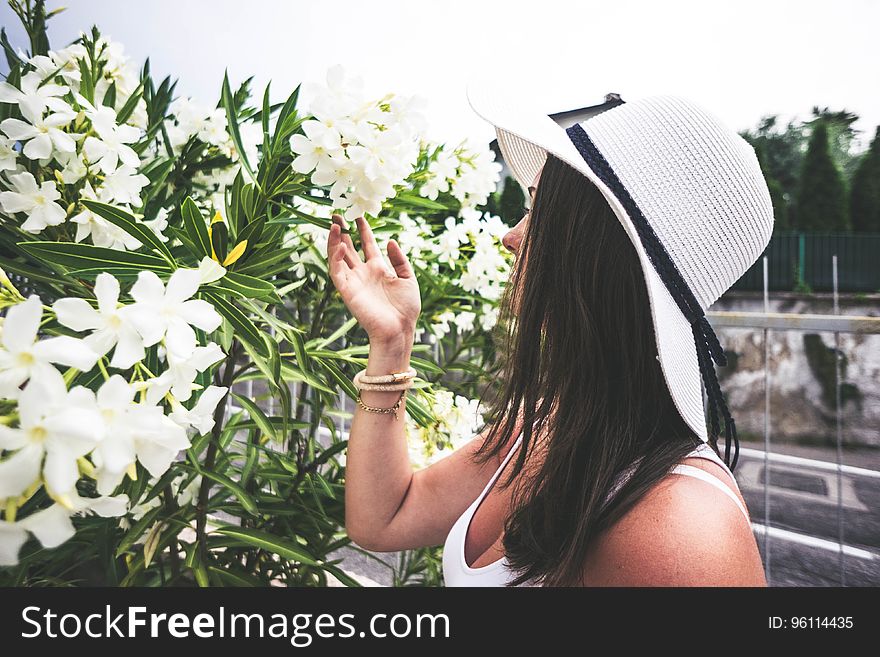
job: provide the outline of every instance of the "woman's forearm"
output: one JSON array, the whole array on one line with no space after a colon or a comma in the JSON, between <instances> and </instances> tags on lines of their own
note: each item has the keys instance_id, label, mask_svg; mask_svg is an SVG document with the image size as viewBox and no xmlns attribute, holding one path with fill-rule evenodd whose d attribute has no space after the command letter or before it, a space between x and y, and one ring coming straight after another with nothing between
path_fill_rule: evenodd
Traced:
<instances>
[{"instance_id":1,"label":"woman's forearm","mask_svg":"<svg viewBox=\"0 0 880 657\"><path fill-rule=\"evenodd\" d=\"M350 429L346 460L345 495L347 533L354 542L367 549L380 549L382 532L391 522L406 496L413 475L404 430L405 396L398 410L396 420L393 414L369 412L356 405ZM371 342L366 370L367 376L380 375L406 370L409 366L414 338L412 334L402 335L393 341ZM392 406L400 395L400 391L361 390L361 398L366 405L386 408Z\"/></svg>"}]
</instances>

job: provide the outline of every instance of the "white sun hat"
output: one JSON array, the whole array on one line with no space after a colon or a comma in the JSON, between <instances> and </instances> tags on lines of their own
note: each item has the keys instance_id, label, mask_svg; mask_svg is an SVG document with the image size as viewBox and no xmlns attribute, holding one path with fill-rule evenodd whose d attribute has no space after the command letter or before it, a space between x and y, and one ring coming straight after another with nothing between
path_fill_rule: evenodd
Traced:
<instances>
[{"instance_id":1,"label":"white sun hat","mask_svg":"<svg viewBox=\"0 0 880 657\"><path fill-rule=\"evenodd\" d=\"M659 358L671 396L683 419L703 441L709 441L702 387L705 383L712 435L719 437L719 412L724 420L725 458L731 468L735 467L738 451L735 424L724 401L713 364L726 365L725 354L705 316L705 310L749 269L766 247L772 233L774 217L769 190L752 146L701 105L678 95L656 95L618 104L565 129L534 103L541 94L531 83L524 89L472 77L467 86L467 99L475 112L495 127L499 148L514 176L525 189L532 183L550 153L578 170L601 191L623 226L638 253L647 285ZM730 460L731 439L736 450Z\"/></svg>"}]
</instances>

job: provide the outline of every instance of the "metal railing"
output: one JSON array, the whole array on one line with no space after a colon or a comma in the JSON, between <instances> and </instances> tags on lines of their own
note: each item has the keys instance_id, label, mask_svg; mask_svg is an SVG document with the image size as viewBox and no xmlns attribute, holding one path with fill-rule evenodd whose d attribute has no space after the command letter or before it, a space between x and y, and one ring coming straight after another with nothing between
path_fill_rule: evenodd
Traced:
<instances>
[{"instance_id":1,"label":"metal railing","mask_svg":"<svg viewBox=\"0 0 880 657\"><path fill-rule=\"evenodd\" d=\"M872 479L880 478L880 472L843 464L843 428L841 394L841 362L843 357L840 345L840 333L880 334L880 317L856 316L844 316L839 314L837 255L833 255L831 264L834 315L775 313L769 311L769 294L768 257L762 257L764 312L734 312L718 311L705 313L713 328L750 328L762 331L764 351L764 450L742 448L741 454L764 460L764 524L753 523L753 529L763 535L763 556L767 581L771 582L771 538L804 543L831 550L835 543L820 538L796 533L782 528L772 527L770 515L771 463L787 463L836 473L837 527L836 551L839 555L839 579L841 587L846 584L846 556L875 560L880 559L880 554L846 545L843 502L844 496L844 475L866 477ZM769 330L798 331L820 331L833 333L835 345L835 422L836 463L775 453L771 449L770 367Z\"/></svg>"}]
</instances>

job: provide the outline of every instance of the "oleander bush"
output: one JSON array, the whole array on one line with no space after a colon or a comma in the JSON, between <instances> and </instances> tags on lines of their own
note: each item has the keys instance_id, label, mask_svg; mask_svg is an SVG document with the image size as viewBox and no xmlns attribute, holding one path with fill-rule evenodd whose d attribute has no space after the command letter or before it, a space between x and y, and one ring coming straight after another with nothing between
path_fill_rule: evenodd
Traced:
<instances>
[{"instance_id":1,"label":"oleander bush","mask_svg":"<svg viewBox=\"0 0 880 657\"><path fill-rule=\"evenodd\" d=\"M351 417L354 372L365 366L369 344L329 281L325 253L331 212L367 217L382 247L394 236L415 266L424 300L412 362L420 374L407 400L406 428L414 467L423 467L472 437L485 420L477 397L492 380L497 303L509 272L509 256L499 243L508 226L484 207L497 186L500 167L486 147L427 143L422 99L389 93L380 99L366 96L361 81L332 66L323 82L300 85L274 103L268 86L253 100L249 78L236 86L225 75L216 108L173 94L177 83L168 76L156 85L148 61L137 69L122 47L94 27L65 48L51 49L45 27L52 14L41 0L10 0L30 47L15 50L4 27L0 37L10 71L0 90L0 308L0 585L326 585L331 578L356 586L335 553L350 542L344 532L345 420ZM398 585L440 583L439 547L403 553L393 578Z\"/></svg>"}]
</instances>

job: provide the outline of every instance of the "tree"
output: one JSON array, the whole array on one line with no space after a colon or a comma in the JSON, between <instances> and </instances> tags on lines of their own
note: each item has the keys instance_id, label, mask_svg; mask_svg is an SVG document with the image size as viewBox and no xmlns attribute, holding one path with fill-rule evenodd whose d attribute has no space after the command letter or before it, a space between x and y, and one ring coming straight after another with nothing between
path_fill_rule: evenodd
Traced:
<instances>
[{"instance_id":1,"label":"tree","mask_svg":"<svg viewBox=\"0 0 880 657\"><path fill-rule=\"evenodd\" d=\"M499 214L503 221L509 225L514 225L519 222L525 211L525 196L519 183L511 176L507 176L500 199L499 208Z\"/></svg>"},{"instance_id":2,"label":"tree","mask_svg":"<svg viewBox=\"0 0 880 657\"><path fill-rule=\"evenodd\" d=\"M846 231L851 229L847 207L845 184L840 171L834 163L830 151L828 129L825 121L816 121L800 173L799 187L796 206L797 214L795 227L800 230L825 231Z\"/></svg>"},{"instance_id":3,"label":"tree","mask_svg":"<svg viewBox=\"0 0 880 657\"><path fill-rule=\"evenodd\" d=\"M788 230L790 229L787 204L781 183L771 173L767 164L765 146L764 142L760 142L754 145L756 156L767 183L768 189L770 195L774 213L774 232Z\"/></svg>"},{"instance_id":4,"label":"tree","mask_svg":"<svg viewBox=\"0 0 880 657\"><path fill-rule=\"evenodd\" d=\"M880 232L880 127L878 127L873 140L869 148L861 157L854 175L850 198L850 219L854 232Z\"/></svg>"}]
</instances>

